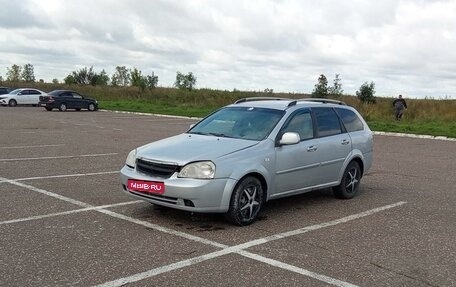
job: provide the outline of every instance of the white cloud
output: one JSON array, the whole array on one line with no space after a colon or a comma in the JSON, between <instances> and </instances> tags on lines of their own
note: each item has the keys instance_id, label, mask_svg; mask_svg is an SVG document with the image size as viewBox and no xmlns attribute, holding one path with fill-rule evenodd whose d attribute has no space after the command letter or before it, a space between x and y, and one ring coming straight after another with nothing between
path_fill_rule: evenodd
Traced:
<instances>
[{"instance_id":1,"label":"white cloud","mask_svg":"<svg viewBox=\"0 0 456 287\"><path fill-rule=\"evenodd\" d=\"M324 73L331 82L337 72L341 76L344 91L354 93L364 81L375 81L378 95L391 96L401 93L411 97L456 97L456 1L392 0L381 1L349 0L342 1L336 0L312 1L289 0L215 1L205 0L173 1L43 0L16 1L0 0L2 11L0 18L0 74L5 76L6 68L14 64L33 63L36 77L50 80L56 77L61 79L77 68L93 65L96 71L104 70L111 74L117 65L136 67L146 74L154 72L159 78L159 85L171 86L177 71L194 73L198 79L197 86L220 89L263 90L267 88L287 92L311 92L319 74Z\"/></svg>"}]
</instances>

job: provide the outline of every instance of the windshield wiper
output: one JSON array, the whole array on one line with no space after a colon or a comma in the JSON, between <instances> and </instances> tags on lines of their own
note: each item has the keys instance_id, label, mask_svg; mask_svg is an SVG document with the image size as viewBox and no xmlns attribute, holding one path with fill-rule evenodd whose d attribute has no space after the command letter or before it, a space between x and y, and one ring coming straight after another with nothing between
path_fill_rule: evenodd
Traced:
<instances>
[{"instance_id":1,"label":"windshield wiper","mask_svg":"<svg viewBox=\"0 0 456 287\"><path fill-rule=\"evenodd\" d=\"M192 134L205 135L210 135L218 137L233 138L232 136L229 136L222 133L210 132L206 133L202 132L192 132L194 131L188 133Z\"/></svg>"},{"instance_id":2,"label":"windshield wiper","mask_svg":"<svg viewBox=\"0 0 456 287\"><path fill-rule=\"evenodd\" d=\"M192 131L187 133L191 134L206 135L208 134L206 133L200 132L196 132Z\"/></svg>"},{"instance_id":3,"label":"windshield wiper","mask_svg":"<svg viewBox=\"0 0 456 287\"><path fill-rule=\"evenodd\" d=\"M232 136L229 136L222 133L217 133L212 132L208 133L208 134L219 137L232 138Z\"/></svg>"}]
</instances>

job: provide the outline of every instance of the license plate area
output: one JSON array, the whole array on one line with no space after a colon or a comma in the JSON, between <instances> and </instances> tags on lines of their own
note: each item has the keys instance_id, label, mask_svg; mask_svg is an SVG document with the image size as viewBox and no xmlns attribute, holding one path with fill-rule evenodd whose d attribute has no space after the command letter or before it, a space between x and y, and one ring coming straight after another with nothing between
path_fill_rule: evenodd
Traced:
<instances>
[{"instance_id":1,"label":"license plate area","mask_svg":"<svg viewBox=\"0 0 456 287\"><path fill-rule=\"evenodd\" d=\"M128 190L147 194L157 194L162 195L165 191L165 186L164 182L146 181L130 179L127 182L127 186Z\"/></svg>"}]
</instances>

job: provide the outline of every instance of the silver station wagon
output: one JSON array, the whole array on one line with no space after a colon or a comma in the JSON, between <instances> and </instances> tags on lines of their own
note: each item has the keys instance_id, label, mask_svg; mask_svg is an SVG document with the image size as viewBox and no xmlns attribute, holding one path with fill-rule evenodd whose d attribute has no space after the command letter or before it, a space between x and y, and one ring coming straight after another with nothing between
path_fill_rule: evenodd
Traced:
<instances>
[{"instance_id":1,"label":"silver station wagon","mask_svg":"<svg viewBox=\"0 0 456 287\"><path fill-rule=\"evenodd\" d=\"M307 99L297 100L277 98L246 98L220 109L206 117L193 126L185 133L151 143L135 149L130 152L121 171L121 181L124 191L134 197L159 205L194 212L210 212L225 213L228 220L238 225L247 225L253 222L266 201L320 189L332 187L336 197L348 200L357 194L361 178L372 165L373 155L373 135L367 124L356 110L338 101L323 99Z\"/></svg>"}]
</instances>

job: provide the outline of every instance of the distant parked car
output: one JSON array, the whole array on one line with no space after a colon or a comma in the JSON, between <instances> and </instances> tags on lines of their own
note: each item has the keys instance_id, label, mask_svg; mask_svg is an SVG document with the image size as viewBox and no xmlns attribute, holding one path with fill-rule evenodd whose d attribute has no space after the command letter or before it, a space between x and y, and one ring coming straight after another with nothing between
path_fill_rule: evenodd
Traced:
<instances>
[{"instance_id":1,"label":"distant parked car","mask_svg":"<svg viewBox=\"0 0 456 287\"><path fill-rule=\"evenodd\" d=\"M98 110L98 103L95 99L86 98L78 93L74 91L68 90L55 90L48 93L48 95L40 97L39 106L44 107L48 111L52 111L52 109L57 108L61 111L65 111L68 109L74 109L78 111L82 109L86 109L90 111L94 111Z\"/></svg>"},{"instance_id":2,"label":"distant parked car","mask_svg":"<svg viewBox=\"0 0 456 287\"><path fill-rule=\"evenodd\" d=\"M11 92L12 90L11 88L5 87L0 87L0 95L7 94Z\"/></svg>"},{"instance_id":3,"label":"distant parked car","mask_svg":"<svg viewBox=\"0 0 456 287\"><path fill-rule=\"evenodd\" d=\"M26 88L20 88L9 92L8 94L4 94L0 96L0 104L5 106L7 105L13 107L17 105L38 105L40 95L41 96L45 96L48 94L38 89Z\"/></svg>"}]
</instances>

